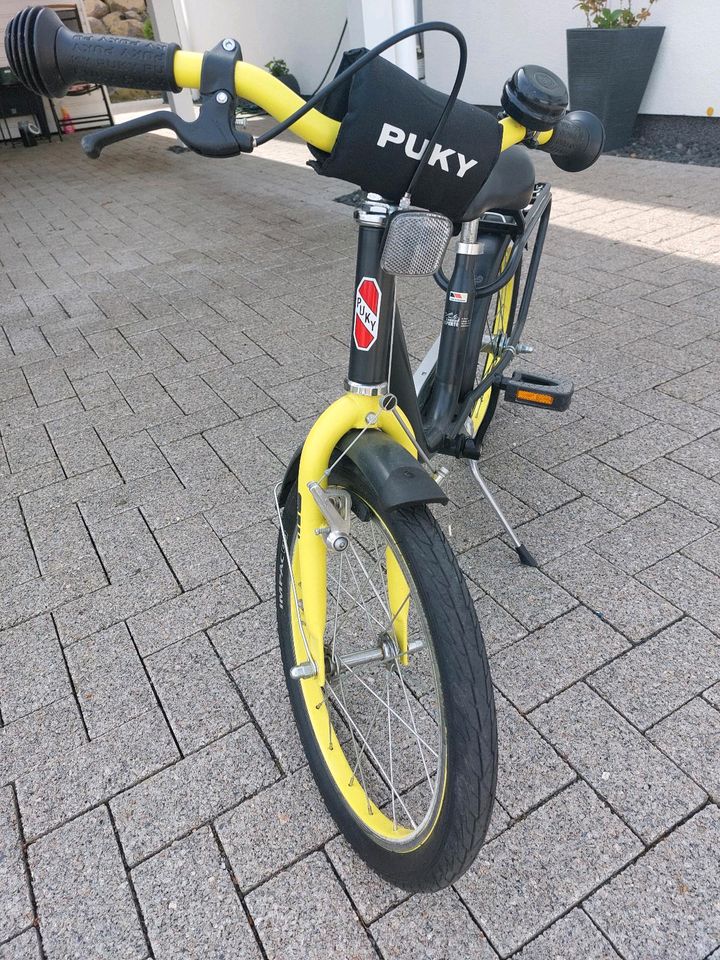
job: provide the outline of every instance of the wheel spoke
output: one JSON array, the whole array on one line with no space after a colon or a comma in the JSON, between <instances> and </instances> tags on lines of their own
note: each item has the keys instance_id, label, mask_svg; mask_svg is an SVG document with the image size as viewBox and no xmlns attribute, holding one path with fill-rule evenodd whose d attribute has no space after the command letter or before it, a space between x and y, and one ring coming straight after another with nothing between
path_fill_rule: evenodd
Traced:
<instances>
[{"instance_id":1,"label":"wheel spoke","mask_svg":"<svg viewBox=\"0 0 720 960\"><path fill-rule=\"evenodd\" d=\"M378 700L383 704L385 703L376 691L358 674L354 668L346 667L344 671L354 677L371 696ZM399 722L412 733L412 728L393 708L388 706L389 710L395 719ZM419 739L436 760L438 755L423 738L418 735Z\"/></svg>"},{"instance_id":2,"label":"wheel spoke","mask_svg":"<svg viewBox=\"0 0 720 960\"><path fill-rule=\"evenodd\" d=\"M390 789L404 810L414 829L417 829L417 824L408 809L402 797L395 789L383 766L357 726L353 719L340 702L334 690L331 687L328 691L329 695L334 698L339 709L350 726L354 728L359 738L366 746L366 751L375 765L379 774Z\"/></svg>"},{"instance_id":3,"label":"wheel spoke","mask_svg":"<svg viewBox=\"0 0 720 960\"><path fill-rule=\"evenodd\" d=\"M348 763L345 786L363 789L362 807L370 817L366 824L372 832L372 811L382 819L394 842L405 844L430 822L430 816L438 801L443 749L441 704L437 692L437 673L431 636L413 581L401 552L377 516L361 522L355 513L350 519L350 546L338 556L329 551L327 573L328 600L325 642L326 680L321 696L329 718L326 748L344 750ZM422 642L404 664L395 634L400 616L408 642L418 637ZM387 568L393 556L406 580L396 596L389 591ZM435 690L432 708L426 709L413 692L417 685ZM383 659L367 660L354 656L376 649Z\"/></svg>"}]
</instances>

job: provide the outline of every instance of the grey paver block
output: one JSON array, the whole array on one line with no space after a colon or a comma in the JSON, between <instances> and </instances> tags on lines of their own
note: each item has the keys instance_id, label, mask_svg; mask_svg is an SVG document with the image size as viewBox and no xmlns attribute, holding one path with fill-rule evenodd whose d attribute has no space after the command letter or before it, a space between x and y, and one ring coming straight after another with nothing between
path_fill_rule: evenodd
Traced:
<instances>
[{"instance_id":1,"label":"grey paver block","mask_svg":"<svg viewBox=\"0 0 720 960\"><path fill-rule=\"evenodd\" d=\"M719 709L720 709L720 681L704 692L704 699L705 699Z\"/></svg>"},{"instance_id":2,"label":"grey paver block","mask_svg":"<svg viewBox=\"0 0 720 960\"><path fill-rule=\"evenodd\" d=\"M41 956L37 932L33 927L19 936L3 944L0 944L0 960L41 960Z\"/></svg>"},{"instance_id":3,"label":"grey paver block","mask_svg":"<svg viewBox=\"0 0 720 960\"><path fill-rule=\"evenodd\" d=\"M676 960L680 957L690 960L700 960L720 944L720 915L717 879L720 872L720 810L711 804L699 812L594 895L584 907L626 960Z\"/></svg>"},{"instance_id":4,"label":"grey paver block","mask_svg":"<svg viewBox=\"0 0 720 960\"><path fill-rule=\"evenodd\" d=\"M720 798L720 712L702 698L695 698L648 731L647 736L709 793L717 803Z\"/></svg>"},{"instance_id":5,"label":"grey paver block","mask_svg":"<svg viewBox=\"0 0 720 960\"><path fill-rule=\"evenodd\" d=\"M663 631L595 673L588 680L589 684L608 700L630 721L643 730L660 720L712 684L720 672L720 640L703 627L689 619L685 619Z\"/></svg>"},{"instance_id":6,"label":"grey paver block","mask_svg":"<svg viewBox=\"0 0 720 960\"><path fill-rule=\"evenodd\" d=\"M518 535L522 541L531 551L538 562L543 564L551 560L565 556L569 552L601 534L618 526L619 522L617 516L587 497L580 497L517 528Z\"/></svg>"},{"instance_id":7,"label":"grey paver block","mask_svg":"<svg viewBox=\"0 0 720 960\"><path fill-rule=\"evenodd\" d=\"M31 902L23 857L20 832L13 792L10 786L0 787L0 939L5 940L16 935L33 922L34 914Z\"/></svg>"},{"instance_id":8,"label":"grey paver block","mask_svg":"<svg viewBox=\"0 0 720 960\"><path fill-rule=\"evenodd\" d=\"M90 737L94 738L155 707L156 703L149 681L126 626L119 624L70 646L65 653L83 715Z\"/></svg>"},{"instance_id":9,"label":"grey paver block","mask_svg":"<svg viewBox=\"0 0 720 960\"><path fill-rule=\"evenodd\" d=\"M542 437L528 441L520 446L517 451L522 456L545 469L549 469L561 463L586 452L616 437L619 431L606 423L583 418L561 427ZM627 420L633 415L629 411ZM629 426L625 425L623 429L628 430Z\"/></svg>"},{"instance_id":10,"label":"grey paver block","mask_svg":"<svg viewBox=\"0 0 720 960\"><path fill-rule=\"evenodd\" d=\"M227 669L233 669L277 645L278 640L275 605L275 600L269 600L241 613L208 630L209 637Z\"/></svg>"},{"instance_id":11,"label":"grey paver block","mask_svg":"<svg viewBox=\"0 0 720 960\"><path fill-rule=\"evenodd\" d=\"M476 611L481 628L486 649L489 655L503 649L526 635L527 629L512 616L490 596L484 594L475 600ZM468 586L474 586L471 582Z\"/></svg>"},{"instance_id":12,"label":"grey paver block","mask_svg":"<svg viewBox=\"0 0 720 960\"><path fill-rule=\"evenodd\" d=\"M245 722L247 716L236 688L205 634L198 634L170 646L147 658L145 662L173 730L183 752L190 752L216 739Z\"/></svg>"},{"instance_id":13,"label":"grey paver block","mask_svg":"<svg viewBox=\"0 0 720 960\"><path fill-rule=\"evenodd\" d=\"M711 630L720 633L720 577L700 566L688 558L680 555L674 555L639 574L638 578L662 596L672 596L674 603Z\"/></svg>"},{"instance_id":14,"label":"grey paver block","mask_svg":"<svg viewBox=\"0 0 720 960\"><path fill-rule=\"evenodd\" d=\"M497 955L453 890L447 889L437 894L415 896L396 907L372 925L371 931L383 957L389 960L435 960L439 958L462 957L466 960L496 960Z\"/></svg>"},{"instance_id":15,"label":"grey paver block","mask_svg":"<svg viewBox=\"0 0 720 960\"><path fill-rule=\"evenodd\" d=\"M248 498L239 480L229 470L211 478L192 480L184 487L161 499L155 499L143 506L143 513L150 527L155 530L204 514L208 520L218 505L225 505L227 501L237 497Z\"/></svg>"},{"instance_id":16,"label":"grey paver block","mask_svg":"<svg viewBox=\"0 0 720 960\"><path fill-rule=\"evenodd\" d=\"M592 548L611 562L632 575L659 561L712 531L712 524L676 504L667 501L593 541Z\"/></svg>"},{"instance_id":17,"label":"grey paver block","mask_svg":"<svg viewBox=\"0 0 720 960\"><path fill-rule=\"evenodd\" d=\"M123 847L130 865L146 858L178 837L218 816L278 778L278 772L259 736L249 723L239 730L159 772L113 799L111 806Z\"/></svg>"},{"instance_id":18,"label":"grey paver block","mask_svg":"<svg viewBox=\"0 0 720 960\"><path fill-rule=\"evenodd\" d=\"M67 697L0 728L0 784L8 783L59 752L66 751L86 742L86 736L74 697Z\"/></svg>"},{"instance_id":19,"label":"grey paver block","mask_svg":"<svg viewBox=\"0 0 720 960\"><path fill-rule=\"evenodd\" d=\"M145 920L155 956L164 960L244 960L261 956L246 916L211 832L207 827L178 842L132 870L132 877Z\"/></svg>"},{"instance_id":20,"label":"grey paver block","mask_svg":"<svg viewBox=\"0 0 720 960\"><path fill-rule=\"evenodd\" d=\"M720 530L716 530L702 539L696 541L683 549L682 553L694 561L720 577Z\"/></svg>"},{"instance_id":21,"label":"grey paver block","mask_svg":"<svg viewBox=\"0 0 720 960\"><path fill-rule=\"evenodd\" d=\"M241 573L235 572L164 602L130 619L128 624L142 655L146 656L159 650L178 640L183 639L227 619L233 615L256 604L258 599Z\"/></svg>"},{"instance_id":22,"label":"grey paver block","mask_svg":"<svg viewBox=\"0 0 720 960\"><path fill-rule=\"evenodd\" d=\"M49 956L80 960L90 957L113 956L141 960L147 956L147 947L107 810L103 807L76 819L31 845L29 856L45 948Z\"/></svg>"},{"instance_id":23,"label":"grey paver block","mask_svg":"<svg viewBox=\"0 0 720 960\"><path fill-rule=\"evenodd\" d=\"M628 398L626 402L636 409L641 410L649 414L655 419L674 425L696 436L700 436L720 426L720 419L717 415L705 410L698 406L670 396L657 390L650 390Z\"/></svg>"},{"instance_id":24,"label":"grey paver block","mask_svg":"<svg viewBox=\"0 0 720 960\"><path fill-rule=\"evenodd\" d=\"M56 510L62 506L80 502L96 494L121 485L121 478L113 466L103 466L95 469L81 475L64 479L28 493L22 497L23 510L28 518L41 517Z\"/></svg>"},{"instance_id":25,"label":"grey paver block","mask_svg":"<svg viewBox=\"0 0 720 960\"><path fill-rule=\"evenodd\" d=\"M28 527L41 572L44 576L61 572L78 564L87 559L96 560L96 551L77 506L73 504L48 514L29 520Z\"/></svg>"},{"instance_id":26,"label":"grey paver block","mask_svg":"<svg viewBox=\"0 0 720 960\"><path fill-rule=\"evenodd\" d=\"M166 468L167 462L149 434L142 432L134 435L119 438L109 442L108 449L115 464L121 473L124 479L136 479Z\"/></svg>"},{"instance_id":27,"label":"grey paver block","mask_svg":"<svg viewBox=\"0 0 720 960\"><path fill-rule=\"evenodd\" d=\"M376 960L376 954L350 904L323 854L315 853L286 870L248 895L246 901L259 936L270 960L326 960L328 944L332 944L334 953L342 957L351 957L355 960Z\"/></svg>"},{"instance_id":28,"label":"grey paver block","mask_svg":"<svg viewBox=\"0 0 720 960\"><path fill-rule=\"evenodd\" d=\"M314 849L330 838L337 830L321 799L309 770L304 768L257 794L218 820L215 827L229 859L240 888L246 890L261 883L280 868Z\"/></svg>"},{"instance_id":29,"label":"grey paver block","mask_svg":"<svg viewBox=\"0 0 720 960\"><path fill-rule=\"evenodd\" d=\"M90 524L93 520L107 522L111 515L139 507L145 508L159 500L171 497L183 489L180 482L171 469L167 468L147 476L107 489L81 499L81 506L83 514Z\"/></svg>"},{"instance_id":30,"label":"grey paver block","mask_svg":"<svg viewBox=\"0 0 720 960\"><path fill-rule=\"evenodd\" d=\"M228 573L235 569L235 564L206 520L202 517L193 517L156 531L156 537L165 556L185 589L191 589Z\"/></svg>"},{"instance_id":31,"label":"grey paver block","mask_svg":"<svg viewBox=\"0 0 720 960\"><path fill-rule=\"evenodd\" d=\"M5 450L12 472L17 472L28 469L33 469L43 463L55 459L55 452L43 424L27 428L8 429L3 432L3 442Z\"/></svg>"},{"instance_id":32,"label":"grey paver block","mask_svg":"<svg viewBox=\"0 0 720 960\"><path fill-rule=\"evenodd\" d=\"M610 624L634 642L641 640L678 619L681 614L680 610L651 591L589 548L581 548L561 560L555 561L547 566L548 574Z\"/></svg>"},{"instance_id":33,"label":"grey paver block","mask_svg":"<svg viewBox=\"0 0 720 960\"><path fill-rule=\"evenodd\" d=\"M663 458L646 465L635 471L634 476L637 480L666 497L673 500L693 512L717 524L720 523L720 483L703 477L679 463Z\"/></svg>"},{"instance_id":34,"label":"grey paver block","mask_svg":"<svg viewBox=\"0 0 720 960\"><path fill-rule=\"evenodd\" d=\"M578 601L539 570L520 565L516 552L499 541L495 540L467 552L459 558L460 565L469 577L506 609L512 616L529 630L534 630L575 607Z\"/></svg>"},{"instance_id":35,"label":"grey paver block","mask_svg":"<svg viewBox=\"0 0 720 960\"><path fill-rule=\"evenodd\" d=\"M191 436L165 446L163 452L172 467L185 485L194 480L209 479L222 475L227 471L227 467L205 439L201 436Z\"/></svg>"},{"instance_id":36,"label":"grey paver block","mask_svg":"<svg viewBox=\"0 0 720 960\"><path fill-rule=\"evenodd\" d=\"M575 908L517 954L518 960L573 960L582 956L582 960L618 960L619 956L607 939L603 936L584 912L580 908Z\"/></svg>"},{"instance_id":37,"label":"grey paver block","mask_svg":"<svg viewBox=\"0 0 720 960\"><path fill-rule=\"evenodd\" d=\"M176 758L177 750L160 711L147 713L88 743L49 758L18 778L17 785L19 803L27 836L31 839L144 779Z\"/></svg>"},{"instance_id":38,"label":"grey paver block","mask_svg":"<svg viewBox=\"0 0 720 960\"><path fill-rule=\"evenodd\" d=\"M463 899L500 955L504 957L516 950L589 894L643 849L641 844L621 821L606 808L585 784L572 785L480 850L478 859L456 886Z\"/></svg>"},{"instance_id":39,"label":"grey paver block","mask_svg":"<svg viewBox=\"0 0 720 960\"><path fill-rule=\"evenodd\" d=\"M228 407L216 398L212 405L171 421L160 424L149 429L150 434L161 449L168 444L205 431L232 421L236 418L236 414Z\"/></svg>"},{"instance_id":40,"label":"grey paver block","mask_svg":"<svg viewBox=\"0 0 720 960\"><path fill-rule=\"evenodd\" d=\"M90 425L69 433L60 433L53 436L53 445L67 476L75 476L106 465L110 464L111 460L105 447L100 440L94 428Z\"/></svg>"},{"instance_id":41,"label":"grey paver block","mask_svg":"<svg viewBox=\"0 0 720 960\"><path fill-rule=\"evenodd\" d=\"M671 425L654 422L613 440L592 451L595 457L621 471L627 473L638 468L691 441L693 437L684 431Z\"/></svg>"},{"instance_id":42,"label":"grey paver block","mask_svg":"<svg viewBox=\"0 0 720 960\"><path fill-rule=\"evenodd\" d=\"M279 649L274 647L270 652L242 665L233 672L233 676L238 684L248 708L260 726L268 742L285 772L296 770L305 765L306 759L299 737L290 706Z\"/></svg>"},{"instance_id":43,"label":"grey paver block","mask_svg":"<svg viewBox=\"0 0 720 960\"><path fill-rule=\"evenodd\" d=\"M662 384L660 389L667 394L692 403L703 399L717 392L717 384L720 377L720 363L715 361Z\"/></svg>"},{"instance_id":44,"label":"grey paver block","mask_svg":"<svg viewBox=\"0 0 720 960\"><path fill-rule=\"evenodd\" d=\"M74 568L62 570L56 573L18 585L0 594L0 631L31 618L72 604L76 597L82 601L90 591L96 591L107 582L97 557L84 559L76 564Z\"/></svg>"},{"instance_id":45,"label":"grey paver block","mask_svg":"<svg viewBox=\"0 0 720 960\"><path fill-rule=\"evenodd\" d=\"M712 436L694 441L668 455L671 459L683 464L703 476L709 478L716 478L720 473L720 444Z\"/></svg>"},{"instance_id":46,"label":"grey paver block","mask_svg":"<svg viewBox=\"0 0 720 960\"><path fill-rule=\"evenodd\" d=\"M236 490L234 495L224 498L222 502L217 501L206 513L206 517L219 537L223 539L231 534L245 531L260 519L269 519L276 516L276 509L270 489L253 493Z\"/></svg>"},{"instance_id":47,"label":"grey paver block","mask_svg":"<svg viewBox=\"0 0 720 960\"><path fill-rule=\"evenodd\" d=\"M647 843L652 842L701 805L706 798L705 793L635 729L586 685L579 683L532 713L531 718L534 724L626 823Z\"/></svg>"},{"instance_id":48,"label":"grey paver block","mask_svg":"<svg viewBox=\"0 0 720 960\"><path fill-rule=\"evenodd\" d=\"M144 571L148 571L162 566L164 562L158 545L138 509L130 508L125 510L113 511L103 516L91 515L89 519L89 526L95 546L112 583L118 583Z\"/></svg>"},{"instance_id":49,"label":"grey paver block","mask_svg":"<svg viewBox=\"0 0 720 960\"><path fill-rule=\"evenodd\" d=\"M662 497L635 480L589 455L583 455L567 461L551 470L553 474L582 493L591 498L624 519L629 519L661 503Z\"/></svg>"},{"instance_id":50,"label":"grey paver block","mask_svg":"<svg viewBox=\"0 0 720 960\"><path fill-rule=\"evenodd\" d=\"M259 596L264 600L273 596L275 591L275 561L278 532L273 522L268 520L253 525L238 533L228 536L223 542L230 553Z\"/></svg>"},{"instance_id":51,"label":"grey paver block","mask_svg":"<svg viewBox=\"0 0 720 960\"><path fill-rule=\"evenodd\" d=\"M63 479L63 473L59 462L53 461L43 464L39 467L13 474L5 466L0 479L0 499L5 500L12 497L21 497L40 490L51 484L55 484Z\"/></svg>"},{"instance_id":52,"label":"grey paver block","mask_svg":"<svg viewBox=\"0 0 720 960\"><path fill-rule=\"evenodd\" d=\"M325 845L325 851L348 894L356 910L365 924L369 924L402 900L407 898L409 894L380 877L356 854L341 834Z\"/></svg>"},{"instance_id":53,"label":"grey paver block","mask_svg":"<svg viewBox=\"0 0 720 960\"><path fill-rule=\"evenodd\" d=\"M0 707L4 721L7 723L70 694L71 690L58 639L51 618L46 615L23 623L0 634Z\"/></svg>"},{"instance_id":54,"label":"grey paver block","mask_svg":"<svg viewBox=\"0 0 720 960\"><path fill-rule=\"evenodd\" d=\"M494 682L516 707L523 712L529 710L630 648L630 643L592 612L583 607L578 607L522 640L492 657L491 666Z\"/></svg>"},{"instance_id":55,"label":"grey paver block","mask_svg":"<svg viewBox=\"0 0 720 960\"><path fill-rule=\"evenodd\" d=\"M103 586L93 592L70 601L56 612L56 622L61 641L65 646L155 606L163 600L176 596L180 589L167 566L163 562L150 569L137 572L118 582Z\"/></svg>"},{"instance_id":56,"label":"grey paver block","mask_svg":"<svg viewBox=\"0 0 720 960\"><path fill-rule=\"evenodd\" d=\"M499 754L497 798L507 812L514 818L519 817L574 780L576 774L539 735L511 704L501 697L496 696Z\"/></svg>"}]
</instances>

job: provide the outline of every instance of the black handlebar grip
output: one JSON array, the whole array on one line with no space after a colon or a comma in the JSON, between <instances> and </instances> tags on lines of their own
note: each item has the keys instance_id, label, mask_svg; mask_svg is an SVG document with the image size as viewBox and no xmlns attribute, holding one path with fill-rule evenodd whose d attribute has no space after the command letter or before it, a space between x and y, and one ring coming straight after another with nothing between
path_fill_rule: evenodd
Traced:
<instances>
[{"instance_id":1,"label":"black handlebar grip","mask_svg":"<svg viewBox=\"0 0 720 960\"><path fill-rule=\"evenodd\" d=\"M551 140L538 148L544 151L550 153L555 164L562 169L571 172L578 172L588 168L597 160L603 149L605 141L605 131L602 123L593 113L578 110L569 112L556 124Z\"/></svg>"},{"instance_id":2,"label":"black handlebar grip","mask_svg":"<svg viewBox=\"0 0 720 960\"><path fill-rule=\"evenodd\" d=\"M55 98L63 96L71 85L78 82L90 82L114 86L179 92L174 79L173 60L179 45L106 35L75 34L64 26L55 12L46 7L28 7L11 19L6 28L5 47L10 67L24 85L38 94Z\"/></svg>"}]
</instances>

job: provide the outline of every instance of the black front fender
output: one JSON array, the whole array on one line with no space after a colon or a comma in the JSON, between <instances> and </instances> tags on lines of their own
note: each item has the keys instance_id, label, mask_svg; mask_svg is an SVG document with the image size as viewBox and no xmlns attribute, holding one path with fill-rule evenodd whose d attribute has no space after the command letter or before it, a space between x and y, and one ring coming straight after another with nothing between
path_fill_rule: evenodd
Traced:
<instances>
[{"instance_id":1,"label":"black front fender","mask_svg":"<svg viewBox=\"0 0 720 960\"><path fill-rule=\"evenodd\" d=\"M384 511L390 511L402 506L424 503L448 503L448 497L428 473L408 451L389 436L378 430L368 430L358 438L359 431L351 431L343 437L336 447L332 460L336 459L345 451L345 455L331 474L330 482L344 485L351 481L359 482ZM279 497L281 505L285 503L292 487L297 479L301 448L295 454L287 469L281 488Z\"/></svg>"}]
</instances>

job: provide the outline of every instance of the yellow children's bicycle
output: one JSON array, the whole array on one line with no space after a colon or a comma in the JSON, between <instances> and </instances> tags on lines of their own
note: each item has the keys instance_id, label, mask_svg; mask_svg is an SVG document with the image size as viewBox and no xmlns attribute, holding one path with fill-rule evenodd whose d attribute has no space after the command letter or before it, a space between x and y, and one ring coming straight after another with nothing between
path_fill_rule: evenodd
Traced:
<instances>
[{"instance_id":1,"label":"yellow children's bicycle","mask_svg":"<svg viewBox=\"0 0 720 960\"><path fill-rule=\"evenodd\" d=\"M8 26L6 48L12 70L36 93L58 97L77 80L162 90L199 89L202 105L193 124L164 111L86 135L84 150L95 158L107 144L166 126L193 150L206 156L227 157L250 151L289 128L309 143L317 172L352 182L369 192L356 211L358 246L348 374L344 395L320 415L278 487L277 618L283 663L298 730L321 795L351 846L382 876L407 890L435 890L455 881L472 862L486 834L494 799L497 763L496 724L488 662L476 613L455 557L427 505L447 502L441 484L446 471L432 467L437 453L467 459L524 563L534 562L495 504L477 468L480 446L501 393L507 401L566 410L573 384L508 368L526 348L521 341L548 224L551 201L549 185L536 183L530 155L516 144L548 151L564 170L585 170L601 153L604 136L600 121L584 112L567 113L566 87L553 73L533 65L518 69L503 89L501 119L457 99L468 56L463 35L451 24L431 23L405 30L372 50L346 53L337 76L306 103L265 72L242 61L238 42L227 38L206 54L184 53L176 45L70 33L49 8L24 9ZM433 275L446 294L440 335L414 375L411 370L395 294L396 276ZM377 55L398 41L429 29L450 33L460 46L459 68L450 96L429 89ZM235 125L237 97L251 99L281 121L257 139ZM441 266L452 235L459 234L452 274L446 278Z\"/></svg>"}]
</instances>

